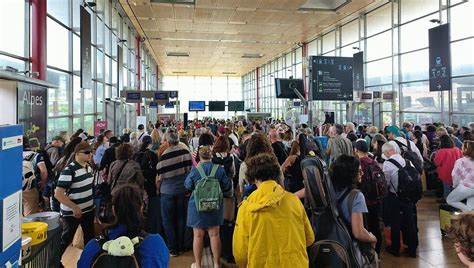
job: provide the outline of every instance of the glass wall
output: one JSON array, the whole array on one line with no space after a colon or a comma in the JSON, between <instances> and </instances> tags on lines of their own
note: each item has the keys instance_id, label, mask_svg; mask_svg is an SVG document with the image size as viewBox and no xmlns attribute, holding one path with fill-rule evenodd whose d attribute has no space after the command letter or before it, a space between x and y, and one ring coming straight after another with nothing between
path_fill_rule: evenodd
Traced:
<instances>
[{"instance_id":1,"label":"glass wall","mask_svg":"<svg viewBox=\"0 0 474 268\"><path fill-rule=\"evenodd\" d=\"M29 12L29 4L24 0L2 0L0 3L0 70L8 66L15 68L21 71L28 70L30 53L29 38L29 26L28 24L30 15Z\"/></svg>"},{"instance_id":2,"label":"glass wall","mask_svg":"<svg viewBox=\"0 0 474 268\"><path fill-rule=\"evenodd\" d=\"M189 105L189 101L206 101L207 106L209 101L240 101L243 99L242 94L242 79L239 77L213 76L163 76L163 90L178 91L178 99L180 103L179 112L180 114L189 112L188 105ZM206 106L206 111L197 113L199 118L210 117L221 119L225 119L230 118L236 114L233 112L228 112L226 107L226 112L209 112ZM160 109L160 113L169 114L176 114L178 107L166 108ZM193 119L197 117L195 112L190 112L189 115L189 119ZM242 115L244 112L238 112L237 115ZM245 109L249 109L247 105Z\"/></svg>"},{"instance_id":3,"label":"glass wall","mask_svg":"<svg viewBox=\"0 0 474 268\"><path fill-rule=\"evenodd\" d=\"M50 89L48 93L48 139L57 134L62 130L72 132L78 128L84 128L88 133L93 133L93 121L104 118L104 98L118 98L122 89L117 88L118 72L123 75L123 87L132 89L139 87L143 90L156 90L156 64L147 51L144 45L140 44L141 53L140 67L141 71L140 82L136 77L136 34L128 18L124 18L116 8L117 2L110 0L95 0L97 5L92 8L86 8L91 15L92 51L92 88L81 88L80 83L80 7L85 2L81 0L47 0L47 80L57 85L58 89ZM11 66L21 71L30 69L30 7L27 0L1 0L0 5L0 66ZM122 47L123 66L118 66L118 46Z\"/></svg>"},{"instance_id":4,"label":"glass wall","mask_svg":"<svg viewBox=\"0 0 474 268\"><path fill-rule=\"evenodd\" d=\"M380 114L373 115L372 104L364 104L329 101L315 101L312 107L336 112L337 122L345 122L347 110L352 111L350 120L360 123L372 122L374 116L380 117L381 125L396 124L405 121L413 121L419 124L437 122L465 124L474 120L472 108L474 92L474 20L472 16L474 9L473 1L444 0L440 1L399 0L392 1L340 25L335 26L308 44L308 55L321 55L350 57L358 51L364 51L365 91L395 91L396 101L379 104ZM452 92L430 92L428 77L428 30L438 25L429 21L437 18L443 23L451 23L452 81ZM276 104L280 102L264 92L273 92L273 85L267 76L286 77L275 63L281 58L277 59L260 67L260 100L266 110L269 105L272 113L280 114L289 107ZM251 84L253 71L242 77L244 97L250 101L256 89ZM298 48L289 53L302 57L301 49ZM302 70L301 64L297 69ZM295 78L301 77L295 74Z\"/></svg>"},{"instance_id":5,"label":"glass wall","mask_svg":"<svg viewBox=\"0 0 474 268\"><path fill-rule=\"evenodd\" d=\"M264 112L269 113L276 118L282 118L289 107L293 107L293 102L283 99L276 99L275 84L275 78L302 78L302 48L298 48L298 49L284 54L280 57L273 60L267 64L260 67L258 73L258 79L257 76L257 71L255 70L243 76L242 79L243 99L245 103L246 110L253 112L257 112L257 78L259 87L258 112ZM299 105L296 109L302 109Z\"/></svg>"}]
</instances>

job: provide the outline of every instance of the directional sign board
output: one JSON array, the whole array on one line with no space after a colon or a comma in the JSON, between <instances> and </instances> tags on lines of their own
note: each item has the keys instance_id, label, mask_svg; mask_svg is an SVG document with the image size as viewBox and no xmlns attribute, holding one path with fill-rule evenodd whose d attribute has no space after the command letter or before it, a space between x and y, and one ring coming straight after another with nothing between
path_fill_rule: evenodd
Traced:
<instances>
[{"instance_id":1,"label":"directional sign board","mask_svg":"<svg viewBox=\"0 0 474 268\"><path fill-rule=\"evenodd\" d=\"M353 100L353 57L336 57L310 56L310 87L311 93L310 100Z\"/></svg>"},{"instance_id":2,"label":"directional sign board","mask_svg":"<svg viewBox=\"0 0 474 268\"><path fill-rule=\"evenodd\" d=\"M450 40L450 35L449 24L445 24L429 29L429 55L430 91L436 91L451 90L451 61Z\"/></svg>"}]
</instances>

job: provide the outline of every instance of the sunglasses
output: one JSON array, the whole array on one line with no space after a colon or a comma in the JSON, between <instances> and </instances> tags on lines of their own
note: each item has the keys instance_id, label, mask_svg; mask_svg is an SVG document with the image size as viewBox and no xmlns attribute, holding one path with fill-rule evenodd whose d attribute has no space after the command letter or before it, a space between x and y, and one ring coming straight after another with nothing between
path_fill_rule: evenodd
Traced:
<instances>
[{"instance_id":1,"label":"sunglasses","mask_svg":"<svg viewBox=\"0 0 474 268\"><path fill-rule=\"evenodd\" d=\"M84 152L78 152L81 153L88 155L92 153L91 151L82 151Z\"/></svg>"}]
</instances>

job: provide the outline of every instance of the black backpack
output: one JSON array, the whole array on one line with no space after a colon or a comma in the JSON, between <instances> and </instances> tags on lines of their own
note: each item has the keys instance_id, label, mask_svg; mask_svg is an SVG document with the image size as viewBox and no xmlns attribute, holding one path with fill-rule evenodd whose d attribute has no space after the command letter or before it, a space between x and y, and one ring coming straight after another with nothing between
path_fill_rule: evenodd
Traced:
<instances>
[{"instance_id":1,"label":"black backpack","mask_svg":"<svg viewBox=\"0 0 474 268\"><path fill-rule=\"evenodd\" d=\"M396 142L400 149L402 157L408 160L412 163L419 174L423 174L423 165L422 161L414 151L412 151L410 141L406 138L407 145L404 144L397 140L392 141Z\"/></svg>"},{"instance_id":2,"label":"black backpack","mask_svg":"<svg viewBox=\"0 0 474 268\"><path fill-rule=\"evenodd\" d=\"M370 267L370 261L362 253L356 241L352 239L351 234L339 213L336 195L330 180L325 169L325 164L319 157L307 157L301 161L301 165L303 177L305 184L305 206L309 211L309 219L314 231L316 242L308 249L309 265L310 268L342 267L353 267L357 268ZM306 141L304 135L300 135L300 150L305 151Z\"/></svg>"},{"instance_id":3,"label":"black backpack","mask_svg":"<svg viewBox=\"0 0 474 268\"><path fill-rule=\"evenodd\" d=\"M374 202L382 200L386 196L388 192L389 186L385 178L385 175L379 165L376 161L372 161L367 167L361 181L360 189L364 195L367 201Z\"/></svg>"},{"instance_id":4,"label":"black backpack","mask_svg":"<svg viewBox=\"0 0 474 268\"><path fill-rule=\"evenodd\" d=\"M395 189L398 197L401 202L410 203L412 202L415 203L422 198L422 185L420 176L415 168L411 164L410 160L405 159L406 163L404 168L397 161L393 159L389 159L388 161L394 165L398 168L398 189ZM392 187L395 188L392 183L391 184Z\"/></svg>"}]
</instances>

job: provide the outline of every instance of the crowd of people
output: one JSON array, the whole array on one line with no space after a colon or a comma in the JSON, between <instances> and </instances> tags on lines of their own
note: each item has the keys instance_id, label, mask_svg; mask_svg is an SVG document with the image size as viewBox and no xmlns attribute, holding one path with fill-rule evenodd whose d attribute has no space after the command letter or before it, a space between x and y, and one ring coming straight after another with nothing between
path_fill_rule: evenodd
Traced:
<instances>
[{"instance_id":1,"label":"crowd of people","mask_svg":"<svg viewBox=\"0 0 474 268\"><path fill-rule=\"evenodd\" d=\"M400 257L401 232L408 257L416 258L418 245L417 200L416 193L406 193L406 177L421 181L429 164L435 166L443 194L440 198L464 213L456 221L451 232L457 251L464 263L473 262L473 220L471 212L474 208L474 124L464 127L432 124L421 127L409 122L403 123L402 128L388 126L380 130L373 126L357 126L353 123L326 125L312 129L303 124L295 130L279 120L239 121L207 119L184 122L170 121L138 126L137 130L124 129L119 135L108 129L94 138L80 129L69 137L66 133L56 137L42 150L32 151L25 137L23 160L23 215L50 210L61 212L62 233L60 250L62 255L72 241L79 224L82 228L85 246L77 267L90 267L101 250L101 245L94 238L100 233L110 241L122 236L131 238L140 237L137 257L143 267L167 267L170 258L192 249L196 260L192 267L201 268L204 245L209 242L216 268L221 267L221 256L241 267L309 267L308 249L318 236L310 225L305 186L300 163L306 157L317 157L323 162L339 201L341 218L347 223L354 239L371 244L379 256L383 255L381 221L391 228L391 244L385 252ZM387 188L385 194L374 194L366 189L367 181L373 181L375 176L382 178ZM307 135L307 151L300 151L299 135ZM353 197L350 193L353 189L359 189ZM231 234L222 232L231 226Z\"/></svg>"}]
</instances>

